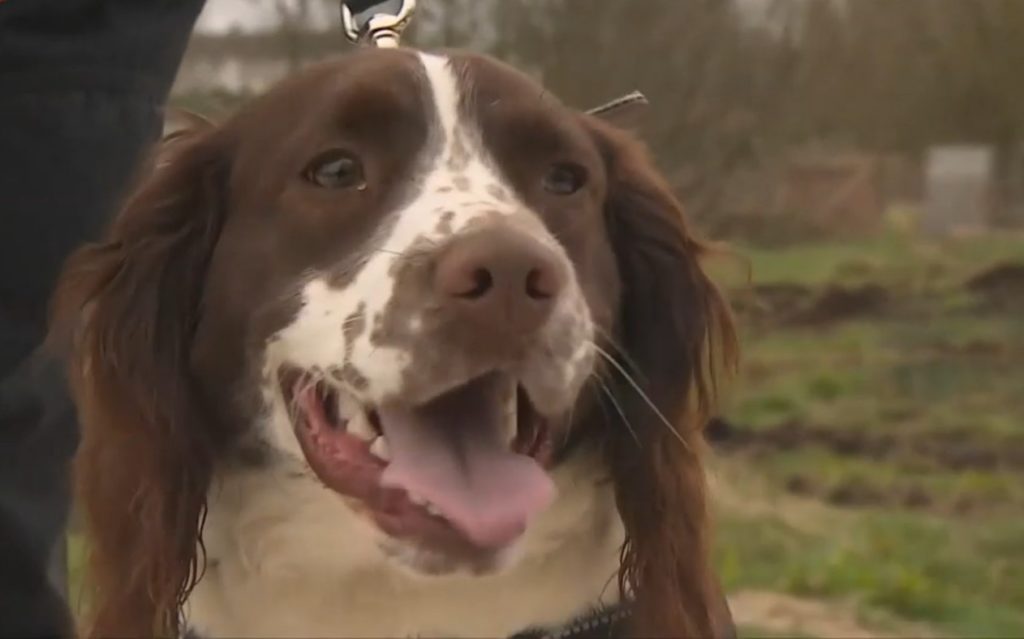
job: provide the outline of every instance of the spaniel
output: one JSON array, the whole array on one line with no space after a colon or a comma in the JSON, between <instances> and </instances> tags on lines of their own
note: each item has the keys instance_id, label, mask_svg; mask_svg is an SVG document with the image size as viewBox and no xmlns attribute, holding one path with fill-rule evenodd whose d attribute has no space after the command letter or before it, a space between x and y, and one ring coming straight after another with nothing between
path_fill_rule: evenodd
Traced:
<instances>
[{"instance_id":1,"label":"spaniel","mask_svg":"<svg viewBox=\"0 0 1024 639\"><path fill-rule=\"evenodd\" d=\"M219 124L173 136L160 146L103 240L77 251L66 266L55 300L55 335L65 335L83 436L75 482L88 536L89 634L99 637L506 637L518 635L710 637L732 633L728 612L710 568L701 430L713 400L715 371L732 360L735 339L726 305L698 262L708 248L689 228L669 188L632 137L600 119L570 109L521 73L490 58L468 54L366 49L300 71Z\"/></svg>"}]
</instances>

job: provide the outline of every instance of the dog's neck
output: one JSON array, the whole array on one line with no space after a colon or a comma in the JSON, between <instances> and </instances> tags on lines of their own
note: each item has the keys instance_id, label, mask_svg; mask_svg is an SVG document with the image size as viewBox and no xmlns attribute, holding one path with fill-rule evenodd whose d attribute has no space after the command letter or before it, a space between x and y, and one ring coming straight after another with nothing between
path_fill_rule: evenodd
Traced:
<instances>
[{"instance_id":1,"label":"dog's neck","mask_svg":"<svg viewBox=\"0 0 1024 639\"><path fill-rule=\"evenodd\" d=\"M557 501L526 532L509 567L493 575L428 577L413 574L399 565L381 547L379 534L316 480L287 464L223 473L209 494L209 510L203 539L207 554L207 570L186 604L187 626L201 637L404 637L408 636L507 637L532 627L559 628L595 607L614 604L619 598L616 576L623 535L611 488L595 455L579 454L553 472L560 493Z\"/></svg>"}]
</instances>

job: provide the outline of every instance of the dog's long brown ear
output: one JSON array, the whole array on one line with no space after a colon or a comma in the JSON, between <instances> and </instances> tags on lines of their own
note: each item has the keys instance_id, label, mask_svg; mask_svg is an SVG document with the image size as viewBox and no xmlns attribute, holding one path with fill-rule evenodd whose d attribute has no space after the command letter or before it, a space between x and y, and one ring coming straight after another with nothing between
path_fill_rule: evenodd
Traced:
<instances>
[{"instance_id":1,"label":"dog's long brown ear","mask_svg":"<svg viewBox=\"0 0 1024 639\"><path fill-rule=\"evenodd\" d=\"M716 372L725 364L731 366L735 361L736 339L727 305L701 268L700 259L709 248L686 226L681 207L640 146L628 136L591 117L586 120L606 160L609 181L605 215L623 286L621 308L615 337L626 356L608 375L616 380L614 390L628 423L611 423L607 453L617 491L617 498L627 537L620 576L621 587L634 598L634 635L642 637L708 637L730 632L715 621L721 611L721 597L710 570L701 430L714 401Z\"/></svg>"},{"instance_id":2,"label":"dog's long brown ear","mask_svg":"<svg viewBox=\"0 0 1024 639\"><path fill-rule=\"evenodd\" d=\"M71 352L70 374L83 434L76 464L76 493L86 526L90 556L86 575L87 633L97 637L176 636L179 605L196 580L203 561L196 549L216 442L204 425L203 411L187 365L207 264L222 225L222 180L225 170L214 130L177 136L162 146L149 164L141 183L112 224L105 240L80 249L67 262L55 296L52 339Z\"/></svg>"}]
</instances>

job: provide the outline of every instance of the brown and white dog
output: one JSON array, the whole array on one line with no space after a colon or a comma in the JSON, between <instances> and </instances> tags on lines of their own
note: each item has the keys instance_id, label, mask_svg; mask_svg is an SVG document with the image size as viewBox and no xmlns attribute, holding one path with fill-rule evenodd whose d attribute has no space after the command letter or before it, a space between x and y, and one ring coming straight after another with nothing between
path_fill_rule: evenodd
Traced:
<instances>
[{"instance_id":1,"label":"brown and white dog","mask_svg":"<svg viewBox=\"0 0 1024 639\"><path fill-rule=\"evenodd\" d=\"M166 141L102 242L85 247L70 259L56 298L56 331L74 334L72 376L83 432L76 484L89 535L92 635L106 637L191 632L203 637L505 637L530 628L557 629L591 609L629 599L631 635L704 637L731 632L720 593L710 572L700 430L712 398L715 360L733 353L734 338L726 306L697 263L707 248L689 230L669 189L629 135L568 108L523 75L484 56L367 49L302 71L221 124Z\"/></svg>"}]
</instances>

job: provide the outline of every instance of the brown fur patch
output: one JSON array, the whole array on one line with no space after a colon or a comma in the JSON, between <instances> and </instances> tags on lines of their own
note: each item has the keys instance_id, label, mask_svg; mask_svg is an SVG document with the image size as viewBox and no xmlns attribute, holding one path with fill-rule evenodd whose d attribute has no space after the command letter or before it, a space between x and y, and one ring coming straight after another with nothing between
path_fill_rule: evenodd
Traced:
<instances>
[{"instance_id":1,"label":"brown fur patch","mask_svg":"<svg viewBox=\"0 0 1024 639\"><path fill-rule=\"evenodd\" d=\"M507 191L499 185L493 184L489 184L486 188L488 194L496 200L502 203L509 203L511 199Z\"/></svg>"},{"instance_id":2,"label":"brown fur patch","mask_svg":"<svg viewBox=\"0 0 1024 639\"><path fill-rule=\"evenodd\" d=\"M447 210L441 216L436 227L437 232L445 236L451 235L453 230L452 221L455 215L455 211Z\"/></svg>"}]
</instances>

